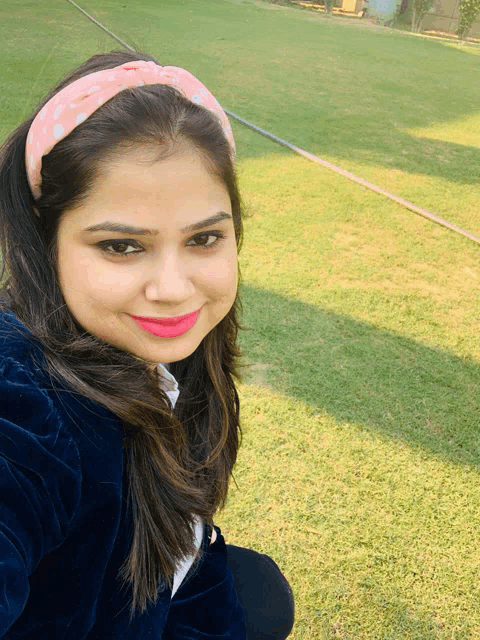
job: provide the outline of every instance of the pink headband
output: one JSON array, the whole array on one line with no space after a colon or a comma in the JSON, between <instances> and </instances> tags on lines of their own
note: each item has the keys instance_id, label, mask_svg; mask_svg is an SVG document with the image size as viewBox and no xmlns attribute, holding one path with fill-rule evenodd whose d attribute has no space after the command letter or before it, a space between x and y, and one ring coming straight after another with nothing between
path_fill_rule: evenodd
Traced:
<instances>
[{"instance_id":1,"label":"pink headband","mask_svg":"<svg viewBox=\"0 0 480 640\"><path fill-rule=\"evenodd\" d=\"M227 117L219 103L203 84L187 71L177 67L162 67L151 61L147 62L140 60L90 74L79 79L58 92L41 110L34 119L28 134L26 148L26 157L27 177L35 200L41 196L41 171L42 157L48 154L59 141L67 136L101 106L125 88L147 85L162 84L170 85L177 88L191 101L206 108L218 116L231 147L235 152L235 145L232 131Z\"/></svg>"}]
</instances>

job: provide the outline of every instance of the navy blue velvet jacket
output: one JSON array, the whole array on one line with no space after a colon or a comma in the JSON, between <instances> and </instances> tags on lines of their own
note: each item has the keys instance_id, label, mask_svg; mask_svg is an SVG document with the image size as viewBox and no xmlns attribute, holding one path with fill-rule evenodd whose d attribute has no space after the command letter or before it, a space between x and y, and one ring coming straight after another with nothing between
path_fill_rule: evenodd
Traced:
<instances>
[{"instance_id":1,"label":"navy blue velvet jacket","mask_svg":"<svg viewBox=\"0 0 480 640\"><path fill-rule=\"evenodd\" d=\"M208 546L208 526L203 539L204 557L191 571L171 600L170 588L160 593L158 602L129 622L131 587L123 587L116 576L130 549L133 526L126 516L126 476L124 469L123 425L111 412L83 397L76 396L57 383L52 386L42 366L42 352L29 333L11 313L0 313L0 638L42 640L172 639L187 640L246 640L244 614L233 585L233 577L226 565L226 545L217 527L217 542Z\"/></svg>"}]
</instances>

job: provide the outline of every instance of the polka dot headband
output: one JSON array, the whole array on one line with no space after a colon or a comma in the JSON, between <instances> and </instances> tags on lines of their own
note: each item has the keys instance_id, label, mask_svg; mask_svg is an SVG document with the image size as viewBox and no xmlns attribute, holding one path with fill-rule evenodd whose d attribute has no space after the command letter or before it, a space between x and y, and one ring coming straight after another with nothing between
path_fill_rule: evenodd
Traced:
<instances>
[{"instance_id":1,"label":"polka dot headband","mask_svg":"<svg viewBox=\"0 0 480 640\"><path fill-rule=\"evenodd\" d=\"M57 93L41 110L34 119L28 134L26 148L26 160L27 176L33 196L37 200L41 195L41 173L42 157L48 154L59 141L67 136L101 106L125 88L147 85L162 84L170 85L177 88L191 101L204 107L217 115L233 151L235 147L233 135L227 116L218 102L205 86L189 72L181 68L168 66L162 67L151 61L135 61L87 75L72 83Z\"/></svg>"}]
</instances>

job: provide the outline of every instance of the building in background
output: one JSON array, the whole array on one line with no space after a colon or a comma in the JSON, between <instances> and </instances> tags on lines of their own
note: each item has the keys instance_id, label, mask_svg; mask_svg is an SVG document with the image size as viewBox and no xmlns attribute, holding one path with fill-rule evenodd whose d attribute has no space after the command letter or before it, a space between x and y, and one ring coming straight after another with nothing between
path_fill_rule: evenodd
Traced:
<instances>
[{"instance_id":1,"label":"building in background","mask_svg":"<svg viewBox=\"0 0 480 640\"><path fill-rule=\"evenodd\" d=\"M333 13L354 16L361 18L366 15L377 19L379 23L388 26L392 24L397 20L405 24L410 25L412 21L412 8L413 0L330 0L333 8ZM422 31L441 31L456 34L460 13L459 8L460 0L435 0L432 8L425 16L422 22ZM325 0L293 0L294 4L323 11L325 6ZM480 15L472 26L468 37L480 38Z\"/></svg>"},{"instance_id":2,"label":"building in background","mask_svg":"<svg viewBox=\"0 0 480 640\"><path fill-rule=\"evenodd\" d=\"M431 30L443 31L455 34L458 26L459 14L460 16L459 8L460 0L435 0L432 8L425 16L422 23L422 31ZM399 6L400 18L402 22L411 23L412 17L412 0L408 0L408 2L402 2ZM468 36L475 38L480 38L480 15L472 26Z\"/></svg>"}]
</instances>

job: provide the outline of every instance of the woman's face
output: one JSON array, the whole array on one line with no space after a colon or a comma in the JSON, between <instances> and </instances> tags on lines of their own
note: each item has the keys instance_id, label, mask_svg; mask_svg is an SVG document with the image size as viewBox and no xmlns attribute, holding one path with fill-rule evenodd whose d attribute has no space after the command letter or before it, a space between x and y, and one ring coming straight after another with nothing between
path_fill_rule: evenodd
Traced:
<instances>
[{"instance_id":1,"label":"woman's face","mask_svg":"<svg viewBox=\"0 0 480 640\"><path fill-rule=\"evenodd\" d=\"M190 149L156 164L141 162L142 155L131 153L110 162L95 183L86 200L78 207L65 213L60 221L57 243L60 286L69 310L84 329L101 339L152 363L171 363L185 358L195 351L203 339L226 315L233 305L237 290L237 251L230 199L227 188L208 172L200 155Z\"/></svg>"}]
</instances>

